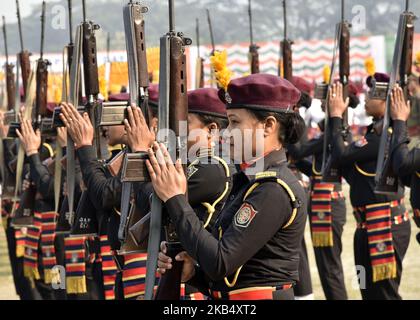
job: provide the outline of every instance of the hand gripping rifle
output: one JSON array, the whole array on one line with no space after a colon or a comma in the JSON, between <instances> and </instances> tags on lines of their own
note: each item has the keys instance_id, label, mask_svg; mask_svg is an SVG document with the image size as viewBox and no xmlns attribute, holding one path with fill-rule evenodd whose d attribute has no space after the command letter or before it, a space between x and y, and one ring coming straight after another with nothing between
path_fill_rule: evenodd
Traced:
<instances>
[{"instance_id":1,"label":"hand gripping rifle","mask_svg":"<svg viewBox=\"0 0 420 320\"><path fill-rule=\"evenodd\" d=\"M249 17L250 37L249 58L251 75L252 74L258 73L260 72L259 59L259 55L258 51L259 47L254 43L253 34L253 30L252 9L252 5L251 0L248 0L248 13Z\"/></svg>"},{"instance_id":2,"label":"hand gripping rifle","mask_svg":"<svg viewBox=\"0 0 420 320\"><path fill-rule=\"evenodd\" d=\"M186 159L187 137L188 102L187 95L187 85L186 62L185 47L193 42L182 34L175 31L174 10L174 0L169 0L169 22L170 32L160 39L160 63L159 100L159 140L168 145L169 153L178 157L183 155ZM164 229L168 248L167 254L174 260L173 268L164 274L160 280L155 299L160 300L179 300L182 268L183 264L175 261L174 257L182 250L174 226L170 223L169 218L165 215ZM153 195L151 209L150 228L148 244L148 256L146 268L146 285L145 300L152 299L160 240L162 217L162 203L154 193ZM161 133L169 129L169 132L177 138L162 140ZM187 163L185 158L182 163Z\"/></svg>"},{"instance_id":3,"label":"hand gripping rifle","mask_svg":"<svg viewBox=\"0 0 420 320\"><path fill-rule=\"evenodd\" d=\"M148 94L149 81L146 49L144 13L148 13L148 8L138 3L134 3L131 0L123 9L124 22L126 39L126 47L128 60L130 99L130 103L140 107L147 123L149 123ZM118 236L120 240L123 244L121 248L121 253L128 253L134 250L133 246L128 246L128 241L132 238L127 239L127 232L131 225L139 220L134 218L134 204L131 204L131 211L130 208L132 189L132 183L136 181L144 181L144 174L146 170L145 160L147 157L147 153L130 153L128 149L124 156L121 174L122 187L121 214Z\"/></svg>"},{"instance_id":4,"label":"hand gripping rifle","mask_svg":"<svg viewBox=\"0 0 420 320\"><path fill-rule=\"evenodd\" d=\"M283 0L284 25L284 38L282 42L281 40L280 47L282 55L282 68L280 64L279 67L279 76L283 76L286 80L291 81L292 81L293 76L292 59L292 49L293 41L287 38L287 13L286 0ZM283 73L282 75L282 71L283 69Z\"/></svg>"},{"instance_id":5,"label":"hand gripping rifle","mask_svg":"<svg viewBox=\"0 0 420 320\"><path fill-rule=\"evenodd\" d=\"M199 24L199 20L197 17L196 22L196 34L197 50L196 71L196 78L195 88L203 88L204 86L204 59L201 57L200 52L200 35Z\"/></svg>"},{"instance_id":6,"label":"hand gripping rifle","mask_svg":"<svg viewBox=\"0 0 420 320\"><path fill-rule=\"evenodd\" d=\"M393 171L391 159L392 122L390 115L392 90L397 82L405 92L405 97L408 98L408 79L412 71L413 42L414 34L414 22L416 17L413 13L409 11L409 0L406 0L406 10L400 15L397 36L394 51L389 85L386 90L386 109L383 124L379 150L377 164L375 180L376 184L375 193L382 194L393 194L398 192L399 180L397 175ZM381 89L375 90L373 91L380 91Z\"/></svg>"},{"instance_id":7,"label":"hand gripping rifle","mask_svg":"<svg viewBox=\"0 0 420 320\"><path fill-rule=\"evenodd\" d=\"M345 1L342 0L341 5L341 21L337 26L337 32L336 39L338 39L339 59L339 72L340 82L343 86L343 99L346 100L348 96L348 89L350 70L350 30L351 26L349 22L345 20ZM329 110L328 101L329 99L328 92L324 92L326 103L324 127L324 136L323 159L322 166L323 182L335 182L337 183L341 181L341 171L332 163L331 150L331 144L329 132ZM348 136L348 111L346 110L343 116L343 135ZM326 89L328 90L334 82L334 75L335 61L333 61L334 66L331 70L330 82Z\"/></svg>"}]
</instances>

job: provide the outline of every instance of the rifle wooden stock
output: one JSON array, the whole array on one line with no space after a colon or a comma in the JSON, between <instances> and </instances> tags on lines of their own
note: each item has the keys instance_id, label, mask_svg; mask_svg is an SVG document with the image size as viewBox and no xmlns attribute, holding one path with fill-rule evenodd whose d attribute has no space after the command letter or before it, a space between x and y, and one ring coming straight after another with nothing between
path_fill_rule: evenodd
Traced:
<instances>
[{"instance_id":1,"label":"rifle wooden stock","mask_svg":"<svg viewBox=\"0 0 420 320\"><path fill-rule=\"evenodd\" d=\"M44 117L48 115L47 102L48 77L48 69L49 61L47 60L40 59L37 64L36 77L36 94L35 105L37 116L41 116Z\"/></svg>"},{"instance_id":2,"label":"rifle wooden stock","mask_svg":"<svg viewBox=\"0 0 420 320\"><path fill-rule=\"evenodd\" d=\"M144 88L149 86L149 77L148 70L147 57L145 37L145 22L143 14L147 12L148 8L144 6L132 6L133 10L132 15L134 23L134 28L135 48L137 57L137 61L142 62L137 64L137 70L138 82L137 84L139 88Z\"/></svg>"},{"instance_id":3,"label":"rifle wooden stock","mask_svg":"<svg viewBox=\"0 0 420 320\"><path fill-rule=\"evenodd\" d=\"M97 96L99 93L98 68L97 63L97 59L96 38L93 30L99 29L99 26L95 24L87 22L82 23L83 35L83 57L84 75L85 91L87 97L92 96Z\"/></svg>"},{"instance_id":4,"label":"rifle wooden stock","mask_svg":"<svg viewBox=\"0 0 420 320\"><path fill-rule=\"evenodd\" d=\"M117 177L119 174L123 163L125 151L121 151L110 161L106 164L106 166L113 177Z\"/></svg>"},{"instance_id":5,"label":"rifle wooden stock","mask_svg":"<svg viewBox=\"0 0 420 320\"><path fill-rule=\"evenodd\" d=\"M16 95L15 76L13 69L14 68L13 64L7 64L5 65L6 73L6 81L7 101L7 106L8 110L11 110L15 108L15 99Z\"/></svg>"},{"instance_id":6,"label":"rifle wooden stock","mask_svg":"<svg viewBox=\"0 0 420 320\"><path fill-rule=\"evenodd\" d=\"M260 72L259 55L258 51L259 47L254 44L253 43L250 47L249 52L249 56L250 64L251 74L256 74Z\"/></svg>"},{"instance_id":7,"label":"rifle wooden stock","mask_svg":"<svg viewBox=\"0 0 420 320\"><path fill-rule=\"evenodd\" d=\"M33 225L34 215L34 209L36 194L36 188L32 183L22 194L20 198L20 204L18 209L14 213L11 223L13 227L22 227L29 226Z\"/></svg>"},{"instance_id":8,"label":"rifle wooden stock","mask_svg":"<svg viewBox=\"0 0 420 320\"><path fill-rule=\"evenodd\" d=\"M289 40L286 39L281 42L282 51L283 65L283 76L286 80L291 81L292 81L293 74L292 57L292 44L294 43Z\"/></svg>"},{"instance_id":9,"label":"rifle wooden stock","mask_svg":"<svg viewBox=\"0 0 420 320\"><path fill-rule=\"evenodd\" d=\"M151 182L150 176L147 169L145 161L148 159L147 153L126 153L124 159L122 167L121 176L121 180L124 184L124 182Z\"/></svg>"},{"instance_id":10,"label":"rifle wooden stock","mask_svg":"<svg viewBox=\"0 0 420 320\"><path fill-rule=\"evenodd\" d=\"M129 215L127 219L126 218L127 224L125 227L128 234L121 247L118 253L123 255L133 253L147 253L147 242L136 242L134 238L129 231L139 222L140 222L143 215L141 211L137 209L136 205L132 204L130 208ZM143 234L140 236L144 236L144 232Z\"/></svg>"},{"instance_id":11,"label":"rifle wooden stock","mask_svg":"<svg viewBox=\"0 0 420 320\"><path fill-rule=\"evenodd\" d=\"M127 108L130 104L127 102L105 102L98 106L98 113L97 122L96 126L113 126L124 125L124 120L128 118Z\"/></svg>"},{"instance_id":12,"label":"rifle wooden stock","mask_svg":"<svg viewBox=\"0 0 420 320\"><path fill-rule=\"evenodd\" d=\"M18 58L20 63L22 79L24 95L24 101L26 98L26 93L29 76L31 69L30 61L30 57L31 53L30 52L25 50L19 53L18 54Z\"/></svg>"},{"instance_id":13,"label":"rifle wooden stock","mask_svg":"<svg viewBox=\"0 0 420 320\"><path fill-rule=\"evenodd\" d=\"M148 214L144 215L141 219L136 222L130 227L129 228L128 232L131 237L136 245L141 248L144 248L147 252L148 243L148 239L150 227L150 211Z\"/></svg>"}]
</instances>

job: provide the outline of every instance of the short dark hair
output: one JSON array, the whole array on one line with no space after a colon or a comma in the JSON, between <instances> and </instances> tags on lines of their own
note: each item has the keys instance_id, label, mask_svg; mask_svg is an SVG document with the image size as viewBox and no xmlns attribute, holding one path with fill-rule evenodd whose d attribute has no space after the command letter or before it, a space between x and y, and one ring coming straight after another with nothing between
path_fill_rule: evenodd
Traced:
<instances>
[{"instance_id":1,"label":"short dark hair","mask_svg":"<svg viewBox=\"0 0 420 320\"><path fill-rule=\"evenodd\" d=\"M217 126L219 130L220 130L224 129L228 127L228 119L226 118L209 115L205 114L191 112L194 114L195 114L204 125L208 125L212 123L215 123Z\"/></svg>"},{"instance_id":2,"label":"short dark hair","mask_svg":"<svg viewBox=\"0 0 420 320\"><path fill-rule=\"evenodd\" d=\"M298 113L294 112L279 112L259 111L247 109L249 110L247 111L254 115L257 120L261 122L266 120L270 116L274 117L281 125L279 133L279 141L284 145L290 144L294 144L298 142L304 134L306 125L302 117Z\"/></svg>"}]
</instances>

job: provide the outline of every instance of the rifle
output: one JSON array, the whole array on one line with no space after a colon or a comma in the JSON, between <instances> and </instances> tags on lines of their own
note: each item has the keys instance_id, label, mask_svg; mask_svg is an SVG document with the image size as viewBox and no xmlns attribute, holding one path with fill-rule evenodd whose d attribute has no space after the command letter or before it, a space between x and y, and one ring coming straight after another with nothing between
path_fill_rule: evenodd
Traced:
<instances>
[{"instance_id":1,"label":"rifle","mask_svg":"<svg viewBox=\"0 0 420 320\"><path fill-rule=\"evenodd\" d=\"M214 56L214 55L216 51L214 36L213 28L212 26L212 22L209 9L206 9L207 17L211 42L212 50L210 54L210 57ZM212 86L216 81L215 80L215 74L213 68L211 68L210 77L210 82Z\"/></svg>"},{"instance_id":2,"label":"rifle","mask_svg":"<svg viewBox=\"0 0 420 320\"><path fill-rule=\"evenodd\" d=\"M201 57L200 52L200 40L199 21L197 17L196 22L196 34L197 50L196 71L196 82L195 87L198 88L203 88L204 86L204 59Z\"/></svg>"},{"instance_id":3,"label":"rifle","mask_svg":"<svg viewBox=\"0 0 420 320\"><path fill-rule=\"evenodd\" d=\"M39 128L41 123L41 117L45 117L48 115L47 102L48 76L48 67L51 63L47 60L43 58L44 45L45 23L45 13L46 5L44 0L42 3L41 26L41 34L40 57L37 62L36 77L36 90L35 109L35 113L34 120L36 128Z\"/></svg>"},{"instance_id":4,"label":"rifle","mask_svg":"<svg viewBox=\"0 0 420 320\"><path fill-rule=\"evenodd\" d=\"M259 47L254 43L253 34L252 12L252 5L251 0L248 0L248 13L249 17L250 37L249 58L251 75L252 74L258 73L260 72L259 63L259 55L258 51Z\"/></svg>"},{"instance_id":5,"label":"rifle","mask_svg":"<svg viewBox=\"0 0 420 320\"><path fill-rule=\"evenodd\" d=\"M284 37L283 41L281 41L280 45L282 54L283 70L283 75L281 73L281 66L279 66L279 76L283 76L287 81L292 81L293 76L292 59L292 49L293 41L289 40L287 36L287 13L286 0L283 0L284 25Z\"/></svg>"},{"instance_id":6,"label":"rifle","mask_svg":"<svg viewBox=\"0 0 420 320\"><path fill-rule=\"evenodd\" d=\"M133 3L131 0L123 9L125 31L126 37L126 46L128 61L130 96L130 103L140 107L148 124L148 97L149 77L148 73L147 60L145 36L145 22L143 14L148 12L148 8L138 3ZM145 161L147 157L146 153L131 154L129 149L124 156L121 182L122 180L121 216L118 237L123 243L121 249L121 253L127 253L126 247L127 233L128 229L133 222L134 204L131 205L132 209L130 211L130 206L132 190L132 183L133 179L126 179L127 176L138 175L138 172L146 170ZM138 166L135 172L129 169L132 156L142 156L144 161L137 162Z\"/></svg>"},{"instance_id":7,"label":"rifle","mask_svg":"<svg viewBox=\"0 0 420 320\"><path fill-rule=\"evenodd\" d=\"M392 131L392 121L390 116L391 102L391 96L394 85L398 82L403 90L407 99L408 97L408 79L412 71L413 40L414 36L414 22L416 17L413 13L409 11L409 0L406 0L406 7L404 12L400 15L396 42L394 50L390 80L387 90L386 101L386 108L384 117L376 170L375 180L376 184L375 193L382 194L393 194L398 192L399 184L399 180L397 175L393 171L391 160L391 143L393 134Z\"/></svg>"},{"instance_id":8,"label":"rifle","mask_svg":"<svg viewBox=\"0 0 420 320\"><path fill-rule=\"evenodd\" d=\"M339 72L340 82L343 86L343 99L346 100L348 96L348 87L350 71L350 30L351 26L348 21L345 20L345 2L342 0L341 5L341 22L337 24L339 57ZM323 159L322 166L323 182L335 182L337 183L341 181L341 171L332 163L331 150L331 146L329 134L329 129L328 92L325 100L327 100L327 104L325 112L324 133ZM343 116L343 133L346 137L348 133L348 111L346 110ZM332 85L334 72L332 71L330 80L330 84L327 89Z\"/></svg>"},{"instance_id":9,"label":"rifle","mask_svg":"<svg viewBox=\"0 0 420 320\"><path fill-rule=\"evenodd\" d=\"M188 109L185 46L192 44L191 39L185 38L183 34L175 31L174 10L174 0L169 0L169 33L160 38L160 52L159 111L159 125L160 133L169 129L177 138L162 141L162 136L157 138L168 145L168 149L171 155L186 155L187 141L187 135L181 136L182 125L187 124L188 114ZM167 271L160 279L155 299L160 300L180 300L180 284L183 263L177 262L174 258L182 249L174 228L166 215L164 228L168 249L167 253L174 261L172 269ZM162 217L162 203L154 193L152 199L150 225L148 244L148 256L146 268L146 285L145 300L152 299L160 240Z\"/></svg>"},{"instance_id":10,"label":"rifle","mask_svg":"<svg viewBox=\"0 0 420 320\"><path fill-rule=\"evenodd\" d=\"M3 32L5 49L6 61L4 68L5 67L6 78L7 98L7 109L9 110L13 110L15 106L15 76L13 71L14 65L11 63L9 63L8 54L7 38L6 23L5 16L3 16Z\"/></svg>"},{"instance_id":11,"label":"rifle","mask_svg":"<svg viewBox=\"0 0 420 320\"><path fill-rule=\"evenodd\" d=\"M83 12L82 33L83 70L85 94L87 99L86 110L93 125L96 121L95 111L98 104L99 84L98 76L97 55L95 30L101 29L99 25L91 21L87 21L86 16L86 7L85 0L83 0L82 3ZM93 146L96 148L98 159L102 159L100 139L100 131L98 127L95 127L94 140Z\"/></svg>"},{"instance_id":12,"label":"rifle","mask_svg":"<svg viewBox=\"0 0 420 320\"><path fill-rule=\"evenodd\" d=\"M23 87L23 100L25 100L26 96L28 80L31 68L30 63L30 59L31 53L27 50L24 49L23 40L23 35L22 30L20 13L19 4L19 0L16 0L17 15L18 23L19 36L21 49L21 52L18 53L18 59L20 63L22 79Z\"/></svg>"}]
</instances>

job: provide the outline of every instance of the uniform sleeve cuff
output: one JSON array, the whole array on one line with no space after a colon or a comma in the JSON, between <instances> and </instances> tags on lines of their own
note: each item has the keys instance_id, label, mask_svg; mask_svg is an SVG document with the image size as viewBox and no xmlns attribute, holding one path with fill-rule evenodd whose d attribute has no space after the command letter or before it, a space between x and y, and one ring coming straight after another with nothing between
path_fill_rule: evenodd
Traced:
<instances>
[{"instance_id":1,"label":"uniform sleeve cuff","mask_svg":"<svg viewBox=\"0 0 420 320\"><path fill-rule=\"evenodd\" d=\"M341 130L342 126L342 118L336 117L332 117L331 119L330 117L331 128L334 130Z\"/></svg>"},{"instance_id":2,"label":"uniform sleeve cuff","mask_svg":"<svg viewBox=\"0 0 420 320\"><path fill-rule=\"evenodd\" d=\"M81 166L89 162L94 161L97 159L95 150L93 146L84 146L76 150Z\"/></svg>"},{"instance_id":3,"label":"uniform sleeve cuff","mask_svg":"<svg viewBox=\"0 0 420 320\"><path fill-rule=\"evenodd\" d=\"M42 165L42 163L40 158L40 154L39 153L35 153L28 157L29 159L30 165L33 165L31 166L36 167L38 165Z\"/></svg>"},{"instance_id":4,"label":"uniform sleeve cuff","mask_svg":"<svg viewBox=\"0 0 420 320\"><path fill-rule=\"evenodd\" d=\"M185 195L181 194L173 197L166 201L165 205L170 216L175 225L177 223L179 218L180 218L180 213L186 212L189 207L189 204Z\"/></svg>"}]
</instances>

